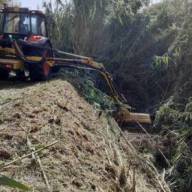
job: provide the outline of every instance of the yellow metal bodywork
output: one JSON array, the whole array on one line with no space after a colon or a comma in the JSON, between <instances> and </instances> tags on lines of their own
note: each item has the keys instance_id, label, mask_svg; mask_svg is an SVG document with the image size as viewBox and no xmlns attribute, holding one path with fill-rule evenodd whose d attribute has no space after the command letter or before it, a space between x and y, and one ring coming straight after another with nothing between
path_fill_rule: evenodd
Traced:
<instances>
[{"instance_id":1,"label":"yellow metal bodywork","mask_svg":"<svg viewBox=\"0 0 192 192\"><path fill-rule=\"evenodd\" d=\"M5 58L0 58L0 65L7 66L11 66L9 67L13 70L23 70L24 68L24 62L21 60L17 59L15 55L17 55L16 52L17 51L13 48L6 48L0 47L0 52L10 57L9 59ZM29 56L25 58L29 61L40 62L42 59L42 57L34 56ZM51 60L47 60L48 65L51 67L53 66L55 62Z\"/></svg>"},{"instance_id":2,"label":"yellow metal bodywork","mask_svg":"<svg viewBox=\"0 0 192 192\"><path fill-rule=\"evenodd\" d=\"M16 52L14 48L6 48L0 47L0 52L4 54L5 55L9 56L9 58L0 58L0 65L2 65L6 67L6 66L10 66L11 69L16 70L20 70L24 68L24 65L22 61L17 59L16 60L15 54L16 56Z\"/></svg>"},{"instance_id":3,"label":"yellow metal bodywork","mask_svg":"<svg viewBox=\"0 0 192 192\"><path fill-rule=\"evenodd\" d=\"M142 124L152 124L152 121L150 115L145 113L134 113L129 111L126 107L122 106L118 109L118 110L115 115L115 118L120 124L124 123L122 124L133 123L138 123L138 122Z\"/></svg>"},{"instance_id":4,"label":"yellow metal bodywork","mask_svg":"<svg viewBox=\"0 0 192 192\"><path fill-rule=\"evenodd\" d=\"M4 48L0 47L0 52L6 53L7 54L11 54L15 55L16 53L15 49L13 48Z\"/></svg>"},{"instance_id":5,"label":"yellow metal bodywork","mask_svg":"<svg viewBox=\"0 0 192 192\"><path fill-rule=\"evenodd\" d=\"M1 59L0 57L0 65L5 65L3 66L10 65L11 67L11 69L16 70L20 70L24 69L24 64L22 60L16 59ZM32 61L37 62L41 61L41 59L43 58L34 56L30 56L25 58L29 61ZM52 61L47 61L48 64L51 68L54 64L54 62Z\"/></svg>"},{"instance_id":6,"label":"yellow metal bodywork","mask_svg":"<svg viewBox=\"0 0 192 192\"><path fill-rule=\"evenodd\" d=\"M34 56L27 56L26 59L30 61L39 62L41 61L42 57Z\"/></svg>"},{"instance_id":7,"label":"yellow metal bodywork","mask_svg":"<svg viewBox=\"0 0 192 192\"><path fill-rule=\"evenodd\" d=\"M12 67L10 68L14 70L19 70L23 69L24 66L22 61L15 59L0 59L0 65L7 66L7 65Z\"/></svg>"},{"instance_id":8,"label":"yellow metal bodywork","mask_svg":"<svg viewBox=\"0 0 192 192\"><path fill-rule=\"evenodd\" d=\"M28 56L25 58L29 61L31 61L40 62L42 59L42 57L34 56ZM46 58L46 63L51 67L53 67L55 63L53 59L51 60L48 58Z\"/></svg>"}]
</instances>

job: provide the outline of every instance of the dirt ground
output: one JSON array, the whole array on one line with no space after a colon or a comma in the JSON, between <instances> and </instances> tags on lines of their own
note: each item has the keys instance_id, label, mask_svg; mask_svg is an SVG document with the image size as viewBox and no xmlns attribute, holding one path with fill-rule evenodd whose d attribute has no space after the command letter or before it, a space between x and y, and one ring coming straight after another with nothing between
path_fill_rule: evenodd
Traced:
<instances>
[{"instance_id":1,"label":"dirt ground","mask_svg":"<svg viewBox=\"0 0 192 192\"><path fill-rule=\"evenodd\" d=\"M26 83L2 82L0 85L0 170L1 174L11 177L31 187L32 191L37 192L47 192L83 191L87 192L96 191L102 191L149 192L163 191L161 183L153 178L140 164L132 150L133 150L125 140L115 121L99 110L95 107L90 105L79 95L71 84L66 81L60 80L53 80L49 82L34 84ZM13 192L18 191L0 186L0 192ZM24 154L28 156L19 160ZM38 153L31 153L38 150ZM14 160L18 161L12 162Z\"/></svg>"}]
</instances>

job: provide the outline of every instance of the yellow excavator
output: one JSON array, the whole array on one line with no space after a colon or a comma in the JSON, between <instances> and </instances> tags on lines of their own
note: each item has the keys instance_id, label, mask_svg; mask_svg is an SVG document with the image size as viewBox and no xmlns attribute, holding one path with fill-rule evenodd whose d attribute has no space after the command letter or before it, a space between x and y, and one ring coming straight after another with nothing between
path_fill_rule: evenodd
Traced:
<instances>
[{"instance_id":1,"label":"yellow excavator","mask_svg":"<svg viewBox=\"0 0 192 192\"><path fill-rule=\"evenodd\" d=\"M30 81L40 81L47 80L52 72L57 70L58 67L71 67L71 68L91 70L100 73L106 82L111 92L111 96L118 107L114 115L118 123L134 123L151 124L151 119L149 114L134 113L130 112L128 105L124 104L124 100L114 87L111 76L106 70L103 64L95 62L92 58L87 57L64 52L53 48L50 40L48 36L46 16L41 11L35 10L29 10L28 8L10 7L5 6L4 8L0 10L0 79L3 80L7 79L12 71L20 78L22 79L26 78L27 71ZM62 55L62 57L55 57L55 55Z\"/></svg>"}]
</instances>

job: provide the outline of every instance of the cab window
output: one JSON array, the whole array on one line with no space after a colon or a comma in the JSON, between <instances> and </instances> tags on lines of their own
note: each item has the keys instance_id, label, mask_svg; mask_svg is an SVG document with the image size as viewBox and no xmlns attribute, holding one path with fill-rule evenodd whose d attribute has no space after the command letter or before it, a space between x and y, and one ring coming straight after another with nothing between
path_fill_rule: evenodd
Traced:
<instances>
[{"instance_id":1,"label":"cab window","mask_svg":"<svg viewBox=\"0 0 192 192\"><path fill-rule=\"evenodd\" d=\"M31 29L32 27L31 31L33 34L42 35L42 36L46 36L46 35L45 19L44 18L40 16L35 15L31 17Z\"/></svg>"},{"instance_id":2,"label":"cab window","mask_svg":"<svg viewBox=\"0 0 192 192\"><path fill-rule=\"evenodd\" d=\"M30 31L30 20L28 15L26 14L13 13L9 13L5 15L5 20L4 33L13 33L24 34L28 34Z\"/></svg>"}]
</instances>

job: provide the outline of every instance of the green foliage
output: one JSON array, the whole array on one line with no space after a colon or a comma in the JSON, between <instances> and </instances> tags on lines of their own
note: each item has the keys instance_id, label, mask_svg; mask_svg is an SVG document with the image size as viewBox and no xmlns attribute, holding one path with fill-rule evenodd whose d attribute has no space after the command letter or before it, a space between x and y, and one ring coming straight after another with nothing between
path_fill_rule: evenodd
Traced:
<instances>
[{"instance_id":1,"label":"green foliage","mask_svg":"<svg viewBox=\"0 0 192 192\"><path fill-rule=\"evenodd\" d=\"M13 188L19 189L23 191L28 191L31 189L29 187L18 182L5 176L0 176L0 187L2 185L3 186L7 186Z\"/></svg>"},{"instance_id":2,"label":"green foliage","mask_svg":"<svg viewBox=\"0 0 192 192\"><path fill-rule=\"evenodd\" d=\"M61 78L63 78L68 81L71 82L78 91L88 102L92 104L96 104L99 108L101 108L105 110L113 110L115 109L115 105L113 99L96 87L94 81L93 74L85 72L86 71L80 70L71 70L65 69L60 72Z\"/></svg>"},{"instance_id":3,"label":"green foliage","mask_svg":"<svg viewBox=\"0 0 192 192\"><path fill-rule=\"evenodd\" d=\"M163 66L168 66L168 65L170 61L170 57L166 54L162 56L155 56L154 59L154 67L157 69L165 67Z\"/></svg>"},{"instance_id":4,"label":"green foliage","mask_svg":"<svg viewBox=\"0 0 192 192\"><path fill-rule=\"evenodd\" d=\"M107 15L105 10L108 4L108 0L88 0L74 0L67 2L63 3L55 1L53 4L49 3L44 3L44 7L46 8L46 13L49 18L50 22L49 28L51 35L52 40L58 48L77 53L85 55L91 55L95 53L99 46L102 39L101 34L103 31L103 27L105 20L105 15ZM54 3L57 6L53 6Z\"/></svg>"},{"instance_id":5,"label":"green foliage","mask_svg":"<svg viewBox=\"0 0 192 192\"><path fill-rule=\"evenodd\" d=\"M188 112L192 113L192 98L190 96L189 101L186 105L185 107L185 111Z\"/></svg>"},{"instance_id":6,"label":"green foliage","mask_svg":"<svg viewBox=\"0 0 192 192\"><path fill-rule=\"evenodd\" d=\"M178 192L183 191L187 192L191 190L192 182L191 177L192 165L192 161L191 157L192 153L191 146L192 148L192 116L191 105L192 107L191 99L189 99L189 102L184 106L185 110L183 111L179 109L183 109L174 103L176 102L173 101L161 107L157 114L155 122L155 126L161 130L164 136L165 135L174 130L177 134L177 142L175 146L171 150L172 155L168 158L171 158L169 159L172 164L174 168L173 171L170 176L171 180L175 180L174 181L176 184L171 187L173 187L173 191Z\"/></svg>"},{"instance_id":7,"label":"green foliage","mask_svg":"<svg viewBox=\"0 0 192 192\"><path fill-rule=\"evenodd\" d=\"M46 13L49 23L48 27L50 38L52 39L53 45L54 45L59 49L64 49L67 51L72 51L72 46L73 48L72 41L72 37L71 32L73 20L71 12L72 10L71 4L67 4L63 5L60 1L56 1L54 6L50 3L44 2L44 6L46 9Z\"/></svg>"},{"instance_id":8,"label":"green foliage","mask_svg":"<svg viewBox=\"0 0 192 192\"><path fill-rule=\"evenodd\" d=\"M162 128L162 130L165 126L168 127L169 130L176 130L189 127L190 126L192 126L192 113L190 112L181 112L170 107L166 106L162 106L158 112L156 118L156 124L155 122L156 127Z\"/></svg>"}]
</instances>

